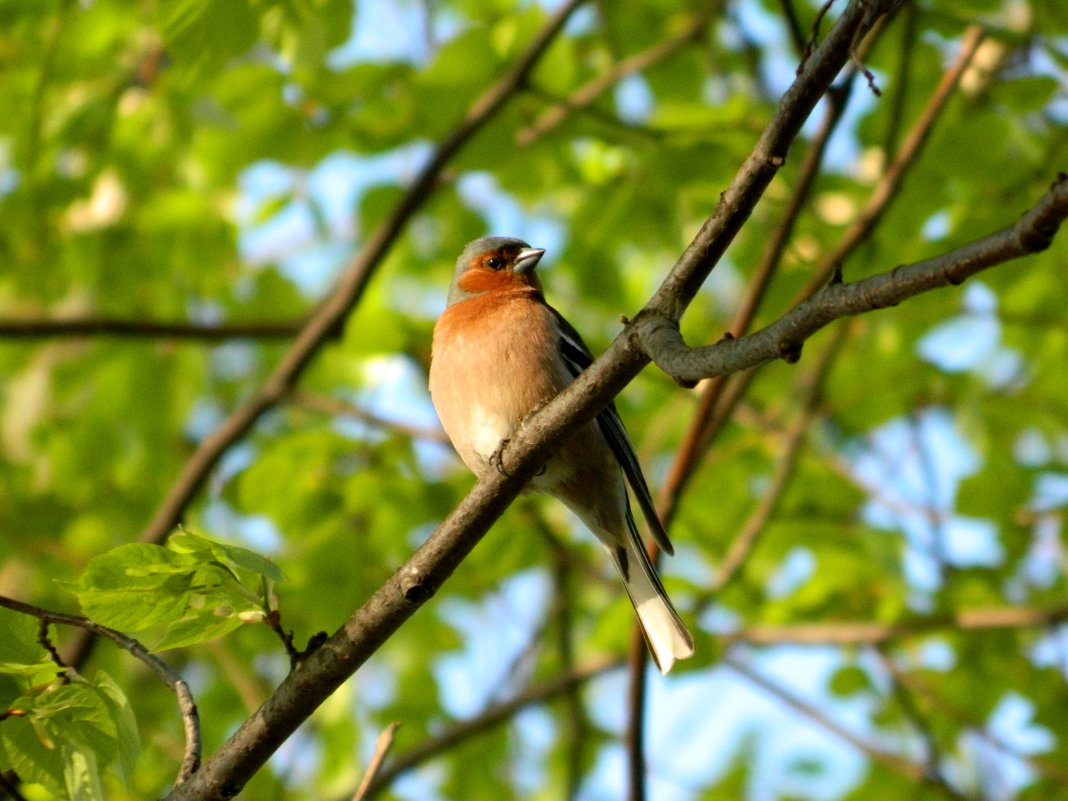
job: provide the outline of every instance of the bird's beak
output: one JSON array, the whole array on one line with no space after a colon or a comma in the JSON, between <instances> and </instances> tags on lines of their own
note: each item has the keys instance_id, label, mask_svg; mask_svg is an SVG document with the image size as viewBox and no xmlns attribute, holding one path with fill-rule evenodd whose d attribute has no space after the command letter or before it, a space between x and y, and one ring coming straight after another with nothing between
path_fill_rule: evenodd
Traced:
<instances>
[{"instance_id":1,"label":"bird's beak","mask_svg":"<svg viewBox=\"0 0 1068 801\"><path fill-rule=\"evenodd\" d=\"M534 269L544 254L546 250L535 248L524 248L519 251L516 257L513 269L515 273L522 274L526 274Z\"/></svg>"}]
</instances>

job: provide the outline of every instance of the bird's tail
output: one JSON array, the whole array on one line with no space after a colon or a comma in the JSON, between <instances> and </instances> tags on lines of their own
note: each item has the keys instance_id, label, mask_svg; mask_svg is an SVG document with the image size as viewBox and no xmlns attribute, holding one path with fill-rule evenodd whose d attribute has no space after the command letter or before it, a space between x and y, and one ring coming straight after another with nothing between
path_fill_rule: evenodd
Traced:
<instances>
[{"instance_id":1,"label":"bird's tail","mask_svg":"<svg viewBox=\"0 0 1068 801\"><path fill-rule=\"evenodd\" d=\"M620 574L630 599L634 607L655 663L662 674L667 674L676 660L690 657L694 652L694 643L691 635L673 607L636 532L632 530L632 536L625 538L625 544L606 546Z\"/></svg>"}]
</instances>

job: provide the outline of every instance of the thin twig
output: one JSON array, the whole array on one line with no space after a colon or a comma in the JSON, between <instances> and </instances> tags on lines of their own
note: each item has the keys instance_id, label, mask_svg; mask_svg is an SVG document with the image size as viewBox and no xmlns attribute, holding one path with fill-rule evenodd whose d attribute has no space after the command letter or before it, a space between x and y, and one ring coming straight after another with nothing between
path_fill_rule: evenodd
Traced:
<instances>
[{"instance_id":1,"label":"thin twig","mask_svg":"<svg viewBox=\"0 0 1068 801\"><path fill-rule=\"evenodd\" d=\"M49 621L43 618L39 619L38 642L46 651L49 655L51 660L59 669L60 674L65 677L69 668L63 661L58 651L50 639L48 630L49 626Z\"/></svg>"},{"instance_id":2,"label":"thin twig","mask_svg":"<svg viewBox=\"0 0 1068 801\"><path fill-rule=\"evenodd\" d=\"M808 58L814 50L819 39L819 31L823 19L829 11L835 0L825 0L818 11L817 15L812 25L812 29L802 52L800 62L797 68L797 74L800 75L803 71Z\"/></svg>"},{"instance_id":3,"label":"thin twig","mask_svg":"<svg viewBox=\"0 0 1068 801\"><path fill-rule=\"evenodd\" d=\"M468 739L491 730L512 719L519 711L567 693L593 679L621 666L620 660L599 660L579 666L550 680L532 687L508 701L492 705L475 717L452 724L422 743L388 761L378 772L371 782L366 795L369 800L390 785L396 778Z\"/></svg>"},{"instance_id":4,"label":"thin twig","mask_svg":"<svg viewBox=\"0 0 1068 801\"><path fill-rule=\"evenodd\" d=\"M364 801L369 797L368 792L372 782L379 771L383 761L393 743L394 734L399 726L400 722L391 722L379 735L376 741L374 750L366 771L355 793L352 797L352 801Z\"/></svg>"},{"instance_id":5,"label":"thin twig","mask_svg":"<svg viewBox=\"0 0 1068 801\"><path fill-rule=\"evenodd\" d=\"M297 391L290 396L293 403L299 406L333 416L351 417L376 428L395 433L403 437L438 443L451 447L451 443L445 433L440 427L427 427L410 424L384 418L354 404L328 396Z\"/></svg>"},{"instance_id":6,"label":"thin twig","mask_svg":"<svg viewBox=\"0 0 1068 801\"><path fill-rule=\"evenodd\" d=\"M675 35L656 44L645 50L620 60L605 72L597 76L571 93L568 97L544 112L529 126L516 133L516 141L519 146L527 146L540 137L554 130L574 111L585 109L604 93L626 76L645 70L666 58L684 46L693 42L707 27L710 19L721 4L718 0L708 3L704 9L696 14L692 20Z\"/></svg>"},{"instance_id":7,"label":"thin twig","mask_svg":"<svg viewBox=\"0 0 1068 801\"><path fill-rule=\"evenodd\" d=\"M176 694L185 736L185 750L175 787L179 787L196 773L200 763L201 747L198 710L186 683L171 667L151 653L136 640L115 630L97 623L84 617L55 612L0 595L0 606L52 623L71 626L90 631L94 634L109 639L141 661L157 674Z\"/></svg>"},{"instance_id":8,"label":"thin twig","mask_svg":"<svg viewBox=\"0 0 1068 801\"><path fill-rule=\"evenodd\" d=\"M874 760L913 781L917 780L923 776L923 768L903 758L885 751L845 727L830 717L814 704L806 701L770 679L755 669L747 662L735 655L729 653L722 662L730 668L804 717L812 721L854 747Z\"/></svg>"}]
</instances>

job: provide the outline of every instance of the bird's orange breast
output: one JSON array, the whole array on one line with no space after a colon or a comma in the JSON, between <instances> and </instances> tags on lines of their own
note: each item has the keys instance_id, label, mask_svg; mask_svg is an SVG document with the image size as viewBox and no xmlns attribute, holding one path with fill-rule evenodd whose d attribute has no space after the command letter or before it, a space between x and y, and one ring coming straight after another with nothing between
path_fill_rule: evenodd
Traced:
<instances>
[{"instance_id":1,"label":"bird's orange breast","mask_svg":"<svg viewBox=\"0 0 1068 801\"><path fill-rule=\"evenodd\" d=\"M556 346L551 314L532 289L478 295L450 306L435 325L429 386L440 420L462 459L477 475L483 472L490 456L499 448L501 440L510 437L527 414L553 397L572 380L554 356Z\"/></svg>"}]
</instances>

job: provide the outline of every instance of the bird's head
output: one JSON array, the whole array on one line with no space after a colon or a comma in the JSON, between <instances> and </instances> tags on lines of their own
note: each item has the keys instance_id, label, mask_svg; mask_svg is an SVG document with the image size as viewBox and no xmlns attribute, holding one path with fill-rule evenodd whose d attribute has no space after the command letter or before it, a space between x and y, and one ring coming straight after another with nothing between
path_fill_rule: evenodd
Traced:
<instances>
[{"instance_id":1,"label":"bird's head","mask_svg":"<svg viewBox=\"0 0 1068 801\"><path fill-rule=\"evenodd\" d=\"M540 283L534 270L544 253L543 249L533 248L524 241L514 238L488 236L476 240L467 245L459 256L448 296L449 305L486 292L531 289L541 292Z\"/></svg>"}]
</instances>

